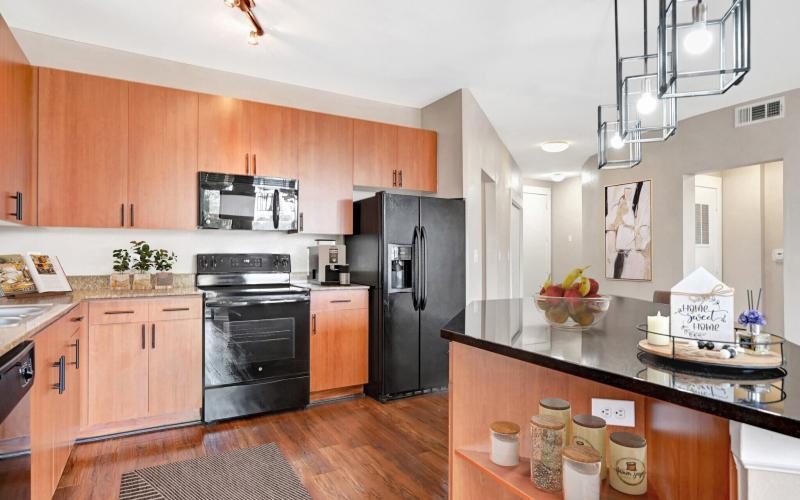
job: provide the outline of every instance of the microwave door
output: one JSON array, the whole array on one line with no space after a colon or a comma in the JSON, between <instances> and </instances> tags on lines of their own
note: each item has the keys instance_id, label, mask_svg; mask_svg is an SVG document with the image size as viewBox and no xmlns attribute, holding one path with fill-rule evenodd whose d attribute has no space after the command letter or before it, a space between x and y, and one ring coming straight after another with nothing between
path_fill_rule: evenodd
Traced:
<instances>
[{"instance_id":1,"label":"microwave door","mask_svg":"<svg viewBox=\"0 0 800 500\"><path fill-rule=\"evenodd\" d=\"M297 191L289 189L278 189L274 192L279 196L275 205L277 212L274 217L277 224L276 230L291 231L298 229L298 196Z\"/></svg>"}]
</instances>

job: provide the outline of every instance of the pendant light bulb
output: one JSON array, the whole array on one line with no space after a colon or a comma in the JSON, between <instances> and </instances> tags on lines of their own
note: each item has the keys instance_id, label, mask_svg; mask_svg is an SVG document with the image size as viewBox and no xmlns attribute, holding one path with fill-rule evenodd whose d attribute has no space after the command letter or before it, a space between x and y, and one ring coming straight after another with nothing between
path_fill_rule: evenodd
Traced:
<instances>
[{"instance_id":1,"label":"pendant light bulb","mask_svg":"<svg viewBox=\"0 0 800 500\"><path fill-rule=\"evenodd\" d=\"M610 140L610 145L613 149L617 150L621 149L624 145L624 143L619 133L615 133Z\"/></svg>"},{"instance_id":2,"label":"pendant light bulb","mask_svg":"<svg viewBox=\"0 0 800 500\"><path fill-rule=\"evenodd\" d=\"M236 0L224 0L224 4L229 7L231 8L235 7L237 3Z\"/></svg>"},{"instance_id":3,"label":"pendant light bulb","mask_svg":"<svg viewBox=\"0 0 800 500\"><path fill-rule=\"evenodd\" d=\"M649 80L645 81L643 92L637 102L637 111L641 114L645 115L653 113L656 109L658 105L658 101L652 91L651 85Z\"/></svg>"},{"instance_id":4,"label":"pendant light bulb","mask_svg":"<svg viewBox=\"0 0 800 500\"><path fill-rule=\"evenodd\" d=\"M259 44L259 38L258 34L255 30L251 30L249 35L248 38L248 43L251 45L255 46Z\"/></svg>"},{"instance_id":5,"label":"pendant light bulb","mask_svg":"<svg viewBox=\"0 0 800 500\"><path fill-rule=\"evenodd\" d=\"M700 0L692 9L693 23L685 37L683 42L684 48L689 54L698 55L707 51L711 46L713 41L713 37L707 26L707 6Z\"/></svg>"}]
</instances>

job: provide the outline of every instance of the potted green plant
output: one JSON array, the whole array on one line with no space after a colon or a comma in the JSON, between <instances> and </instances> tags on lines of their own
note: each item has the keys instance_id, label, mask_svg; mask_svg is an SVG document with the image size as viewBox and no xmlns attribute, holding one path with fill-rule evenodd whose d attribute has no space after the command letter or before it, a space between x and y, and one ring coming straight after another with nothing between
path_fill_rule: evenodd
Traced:
<instances>
[{"instance_id":1,"label":"potted green plant","mask_svg":"<svg viewBox=\"0 0 800 500\"><path fill-rule=\"evenodd\" d=\"M126 249L116 249L112 251L113 265L112 267L114 272L110 276L110 287L114 290L128 290L131 288L130 271L130 252Z\"/></svg>"},{"instance_id":2,"label":"potted green plant","mask_svg":"<svg viewBox=\"0 0 800 500\"><path fill-rule=\"evenodd\" d=\"M177 261L177 257L174 252L170 252L164 249L158 249L153 254L153 263L156 270L155 279L155 289L168 289L173 287L174 277L173 273L171 271L174 265Z\"/></svg>"},{"instance_id":3,"label":"potted green plant","mask_svg":"<svg viewBox=\"0 0 800 500\"><path fill-rule=\"evenodd\" d=\"M135 256L132 267L135 272L133 275L133 290L148 290L152 288L151 277L148 271L153 267L153 251L148 243L144 241L131 241L132 251Z\"/></svg>"}]
</instances>

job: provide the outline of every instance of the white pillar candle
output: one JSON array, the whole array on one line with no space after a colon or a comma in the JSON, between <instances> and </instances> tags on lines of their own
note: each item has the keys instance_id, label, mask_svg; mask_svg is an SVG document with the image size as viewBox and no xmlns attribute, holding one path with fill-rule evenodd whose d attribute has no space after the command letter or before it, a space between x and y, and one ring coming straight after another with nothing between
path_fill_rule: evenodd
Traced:
<instances>
[{"instance_id":1,"label":"white pillar candle","mask_svg":"<svg viewBox=\"0 0 800 500\"><path fill-rule=\"evenodd\" d=\"M647 329L648 331L647 340L649 344L658 346L669 345L670 341L670 337L669 316L662 316L660 312L658 312L657 316L647 316Z\"/></svg>"}]
</instances>

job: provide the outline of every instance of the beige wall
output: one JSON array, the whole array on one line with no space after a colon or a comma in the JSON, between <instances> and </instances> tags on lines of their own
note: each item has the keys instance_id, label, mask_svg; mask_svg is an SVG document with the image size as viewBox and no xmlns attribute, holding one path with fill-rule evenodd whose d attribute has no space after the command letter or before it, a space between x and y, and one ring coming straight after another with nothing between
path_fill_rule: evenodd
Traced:
<instances>
[{"instance_id":1,"label":"beige wall","mask_svg":"<svg viewBox=\"0 0 800 500\"><path fill-rule=\"evenodd\" d=\"M583 245L585 262L597 269L603 269L604 254L603 241L603 186L645 179L653 179L653 280L649 282L601 281L606 293L650 299L654 290L670 288L683 277L683 203L684 175L750 165L784 159L784 192L792 193L800 187L800 113L791 112L800 108L800 89L784 93L788 111L785 118L735 129L732 107L689 118L680 122L677 135L666 142L645 145L643 163L630 170L598 171L595 157L588 159L583 169ZM785 196L784 203L785 262L784 267L784 306L786 311L800 309L800 289L788 285L800 281L800 196ZM787 337L800 342L800 331L786 323Z\"/></svg>"},{"instance_id":2,"label":"beige wall","mask_svg":"<svg viewBox=\"0 0 800 500\"><path fill-rule=\"evenodd\" d=\"M784 304L783 295L784 285L783 264L774 262L772 258L772 250L784 247L784 231L783 214L784 196L783 181L784 171L782 162L774 162L763 165L762 170L762 204L763 222L762 226L763 238L763 268L762 279L765 295L763 300L764 306L764 313L772 329L779 331L784 331Z\"/></svg>"},{"instance_id":3,"label":"beige wall","mask_svg":"<svg viewBox=\"0 0 800 500\"><path fill-rule=\"evenodd\" d=\"M325 91L206 68L63 39L23 30L12 30L31 64L170 87L270 103L315 111L416 127L421 124L420 109L385 103Z\"/></svg>"},{"instance_id":4,"label":"beige wall","mask_svg":"<svg viewBox=\"0 0 800 500\"><path fill-rule=\"evenodd\" d=\"M571 177L560 182L552 184L552 254L552 272L555 280L561 280L573 268L586 265L583 258L582 225L582 185L580 177ZM592 268L588 271L588 275L593 277L603 273L603 269Z\"/></svg>"},{"instance_id":5,"label":"beige wall","mask_svg":"<svg viewBox=\"0 0 800 500\"><path fill-rule=\"evenodd\" d=\"M762 244L761 175L761 165L743 167L721 171L722 185L722 281L735 289L735 303L738 311L747 305L746 290L750 289L756 292L762 287Z\"/></svg>"},{"instance_id":6,"label":"beige wall","mask_svg":"<svg viewBox=\"0 0 800 500\"><path fill-rule=\"evenodd\" d=\"M421 110L421 126L426 129L436 130L438 135L437 149L438 181L438 190L436 196L444 198L458 198L463 197L463 148L462 125L462 92L459 90L428 105Z\"/></svg>"}]
</instances>

